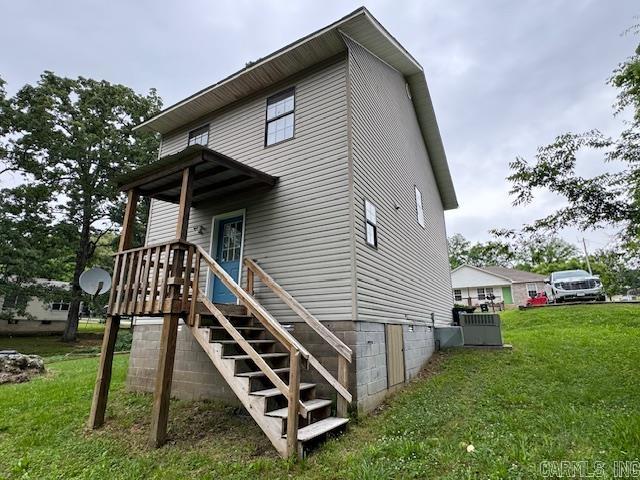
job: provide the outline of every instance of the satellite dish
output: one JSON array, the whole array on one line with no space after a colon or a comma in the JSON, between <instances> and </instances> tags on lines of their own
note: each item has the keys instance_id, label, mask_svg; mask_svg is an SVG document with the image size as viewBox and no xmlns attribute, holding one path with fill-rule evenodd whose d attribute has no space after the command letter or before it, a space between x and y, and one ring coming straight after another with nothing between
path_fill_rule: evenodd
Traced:
<instances>
[{"instance_id":1,"label":"satellite dish","mask_svg":"<svg viewBox=\"0 0 640 480\"><path fill-rule=\"evenodd\" d=\"M79 280L79 284L83 291L91 295L96 296L105 293L110 290L112 283L109 273L103 269L95 267L82 273Z\"/></svg>"}]
</instances>

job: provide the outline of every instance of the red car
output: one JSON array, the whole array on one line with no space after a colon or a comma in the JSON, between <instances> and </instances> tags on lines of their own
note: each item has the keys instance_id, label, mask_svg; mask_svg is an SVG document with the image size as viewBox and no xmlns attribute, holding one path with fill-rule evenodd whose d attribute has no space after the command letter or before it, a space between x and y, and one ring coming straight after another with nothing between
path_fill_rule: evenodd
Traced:
<instances>
[{"instance_id":1,"label":"red car","mask_svg":"<svg viewBox=\"0 0 640 480\"><path fill-rule=\"evenodd\" d=\"M531 297L527 299L527 306L537 306L546 305L548 302L548 298L545 292L537 292L539 293L535 297Z\"/></svg>"}]
</instances>

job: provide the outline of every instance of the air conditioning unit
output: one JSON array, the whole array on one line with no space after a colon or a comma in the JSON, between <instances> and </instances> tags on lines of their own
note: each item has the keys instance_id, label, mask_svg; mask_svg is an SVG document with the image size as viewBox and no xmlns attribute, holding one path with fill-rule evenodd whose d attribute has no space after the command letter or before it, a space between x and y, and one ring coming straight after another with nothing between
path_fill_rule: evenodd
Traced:
<instances>
[{"instance_id":1,"label":"air conditioning unit","mask_svg":"<svg viewBox=\"0 0 640 480\"><path fill-rule=\"evenodd\" d=\"M460 325L463 331L464 345L479 346L503 346L501 332L501 328L500 315L493 313L474 313L470 314L464 313L459 314L460 321Z\"/></svg>"},{"instance_id":2,"label":"air conditioning unit","mask_svg":"<svg viewBox=\"0 0 640 480\"><path fill-rule=\"evenodd\" d=\"M464 345L464 341L462 329L460 326L436 326L434 332L434 337L437 351L444 348L459 347Z\"/></svg>"}]
</instances>

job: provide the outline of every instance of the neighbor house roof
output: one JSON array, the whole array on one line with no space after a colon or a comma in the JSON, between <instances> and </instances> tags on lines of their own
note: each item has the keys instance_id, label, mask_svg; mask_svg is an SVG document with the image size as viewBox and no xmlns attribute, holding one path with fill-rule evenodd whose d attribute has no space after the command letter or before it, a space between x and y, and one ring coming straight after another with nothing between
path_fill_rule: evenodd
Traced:
<instances>
[{"instance_id":1,"label":"neighbor house roof","mask_svg":"<svg viewBox=\"0 0 640 480\"><path fill-rule=\"evenodd\" d=\"M426 80L422 66L409 53L370 13L364 6L339 20L267 56L249 64L245 68L165 109L135 128L144 131L153 131L165 134L195 121L202 117L314 65L346 51L347 47L343 39L343 34L360 44L388 64L403 74L411 89L414 106L436 180L444 209L452 209L458 206L457 200Z\"/></svg>"},{"instance_id":2,"label":"neighbor house roof","mask_svg":"<svg viewBox=\"0 0 640 480\"><path fill-rule=\"evenodd\" d=\"M480 267L464 264L452 270L452 274L462 269L467 268L473 269L482 272L504 279L512 283L535 282L544 281L545 276L538 274L505 267L491 266Z\"/></svg>"},{"instance_id":3,"label":"neighbor house roof","mask_svg":"<svg viewBox=\"0 0 640 480\"><path fill-rule=\"evenodd\" d=\"M530 272L509 268L494 266L487 266L482 269L493 274L498 275L502 277L510 279L513 283L534 282L544 281L545 276L538 274Z\"/></svg>"}]
</instances>

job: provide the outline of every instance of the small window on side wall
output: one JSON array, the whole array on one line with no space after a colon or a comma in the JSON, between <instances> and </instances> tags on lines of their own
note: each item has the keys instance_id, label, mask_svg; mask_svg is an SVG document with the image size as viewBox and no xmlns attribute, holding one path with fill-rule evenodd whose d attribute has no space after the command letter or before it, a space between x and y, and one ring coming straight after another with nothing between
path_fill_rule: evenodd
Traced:
<instances>
[{"instance_id":1,"label":"small window on side wall","mask_svg":"<svg viewBox=\"0 0 640 480\"><path fill-rule=\"evenodd\" d=\"M417 220L419 225L423 227L425 227L423 207L422 199L422 195L417 186L415 186L415 194L416 204Z\"/></svg>"},{"instance_id":2,"label":"small window on side wall","mask_svg":"<svg viewBox=\"0 0 640 480\"><path fill-rule=\"evenodd\" d=\"M209 128L209 124L204 126L196 129L189 132L188 142L188 146L195 145L197 144L207 146L208 144Z\"/></svg>"},{"instance_id":3,"label":"small window on side wall","mask_svg":"<svg viewBox=\"0 0 640 480\"><path fill-rule=\"evenodd\" d=\"M454 289L454 300L457 301L462 301L462 293L461 289Z\"/></svg>"},{"instance_id":4,"label":"small window on side wall","mask_svg":"<svg viewBox=\"0 0 640 480\"><path fill-rule=\"evenodd\" d=\"M291 88L282 92L267 99L266 118L265 146L269 146L294 137L295 109L295 89Z\"/></svg>"},{"instance_id":5,"label":"small window on side wall","mask_svg":"<svg viewBox=\"0 0 640 480\"><path fill-rule=\"evenodd\" d=\"M378 244L377 235L377 222L376 207L372 203L365 199L365 209L366 231L366 240L367 244L377 249Z\"/></svg>"}]
</instances>

